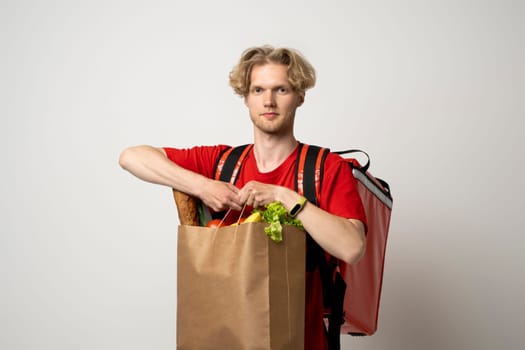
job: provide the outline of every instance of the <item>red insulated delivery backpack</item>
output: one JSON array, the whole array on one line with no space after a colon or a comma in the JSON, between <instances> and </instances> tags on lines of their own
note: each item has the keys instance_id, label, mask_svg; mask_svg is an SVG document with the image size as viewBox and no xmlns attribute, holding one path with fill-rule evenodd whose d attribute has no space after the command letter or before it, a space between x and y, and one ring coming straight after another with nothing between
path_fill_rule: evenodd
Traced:
<instances>
[{"instance_id":1,"label":"red insulated delivery backpack","mask_svg":"<svg viewBox=\"0 0 525 350\"><path fill-rule=\"evenodd\" d=\"M358 150L333 152L342 155L360 152L367 156L367 163L362 167L355 158L345 159L352 170L365 211L367 219L367 243L365 255L358 263L350 265L326 254L308 234L307 240L309 255L306 264L307 272L319 267L323 286L323 296L326 312L325 316L329 350L340 350L340 334L363 335L373 335L377 329L377 324L382 284L385 253L393 201L389 186L386 182L371 175L368 171L370 159L365 152ZM296 163L295 190L306 197L311 203L317 205L323 178L324 161L330 149L301 143ZM245 145L226 149L218 159L215 166L215 179L228 182L235 183L237 175L252 145Z\"/></svg>"}]
</instances>

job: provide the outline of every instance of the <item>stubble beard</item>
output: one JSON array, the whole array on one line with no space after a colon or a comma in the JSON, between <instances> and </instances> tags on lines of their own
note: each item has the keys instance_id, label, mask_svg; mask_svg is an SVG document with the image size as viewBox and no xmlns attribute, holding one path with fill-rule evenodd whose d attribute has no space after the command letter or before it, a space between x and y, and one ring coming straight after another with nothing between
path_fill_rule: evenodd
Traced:
<instances>
[{"instance_id":1,"label":"stubble beard","mask_svg":"<svg viewBox=\"0 0 525 350\"><path fill-rule=\"evenodd\" d=\"M293 128L293 116L291 117L284 118L280 116L275 119L271 120L267 120L260 116L252 117L251 118L255 128L266 134L273 135L283 135L289 133ZM286 118L292 118L289 120Z\"/></svg>"}]
</instances>

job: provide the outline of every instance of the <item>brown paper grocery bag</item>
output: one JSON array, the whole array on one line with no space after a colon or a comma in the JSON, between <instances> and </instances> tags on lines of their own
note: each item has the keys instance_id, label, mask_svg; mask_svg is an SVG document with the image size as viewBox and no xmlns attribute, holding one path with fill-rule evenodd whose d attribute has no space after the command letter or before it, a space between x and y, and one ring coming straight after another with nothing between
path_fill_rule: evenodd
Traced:
<instances>
[{"instance_id":1,"label":"brown paper grocery bag","mask_svg":"<svg viewBox=\"0 0 525 350\"><path fill-rule=\"evenodd\" d=\"M235 350L277 350L282 349L293 350L304 349L305 269L305 233L292 226L284 226L282 243L274 243L264 232L265 223L247 223L242 225L214 228L180 225L178 238L177 313L177 349L204 350L216 350L220 349Z\"/></svg>"}]
</instances>

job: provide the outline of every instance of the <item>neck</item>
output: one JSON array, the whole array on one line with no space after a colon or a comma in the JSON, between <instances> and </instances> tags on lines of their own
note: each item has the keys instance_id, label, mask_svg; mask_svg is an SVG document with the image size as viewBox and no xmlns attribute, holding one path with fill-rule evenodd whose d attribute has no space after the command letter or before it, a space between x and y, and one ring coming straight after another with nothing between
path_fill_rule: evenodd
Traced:
<instances>
[{"instance_id":1,"label":"neck","mask_svg":"<svg viewBox=\"0 0 525 350\"><path fill-rule=\"evenodd\" d=\"M264 135L268 137L255 137L254 144L254 154L259 171L264 172L268 172L273 170L279 166L293 151L296 147L298 143L293 135L284 138L280 138L269 135Z\"/></svg>"}]
</instances>

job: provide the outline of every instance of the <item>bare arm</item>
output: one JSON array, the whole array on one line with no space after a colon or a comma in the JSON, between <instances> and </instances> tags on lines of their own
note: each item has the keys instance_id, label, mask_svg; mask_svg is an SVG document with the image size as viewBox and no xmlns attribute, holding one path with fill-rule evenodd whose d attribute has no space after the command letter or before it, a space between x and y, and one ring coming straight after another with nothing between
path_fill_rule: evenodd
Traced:
<instances>
[{"instance_id":1,"label":"bare arm","mask_svg":"<svg viewBox=\"0 0 525 350\"><path fill-rule=\"evenodd\" d=\"M183 168L167 158L165 151L161 148L157 148L150 146L145 145L127 148L120 154L119 163L121 167L140 179L152 183L168 186L177 190L199 198L208 206L214 210L219 211L230 207L237 210L241 210L241 204L238 194L239 190L229 183L221 182L210 179L196 173Z\"/></svg>"},{"instance_id":2,"label":"bare arm","mask_svg":"<svg viewBox=\"0 0 525 350\"><path fill-rule=\"evenodd\" d=\"M303 209L297 216L314 240L326 251L332 255L350 264L358 262L364 254L366 245L365 230L364 224L361 221L353 219L347 219L329 213L308 202ZM291 206L286 206L288 210L297 202L293 201Z\"/></svg>"},{"instance_id":3,"label":"bare arm","mask_svg":"<svg viewBox=\"0 0 525 350\"><path fill-rule=\"evenodd\" d=\"M297 217L302 223L305 229L322 248L331 255L348 263L356 263L363 255L366 247L365 228L363 223L359 220L347 219L331 214L307 202ZM295 205L300 198L300 195L294 191L282 186L270 185L252 181L245 185L241 191L240 196L242 200L255 207L264 205L274 201L280 201L288 211Z\"/></svg>"}]
</instances>

